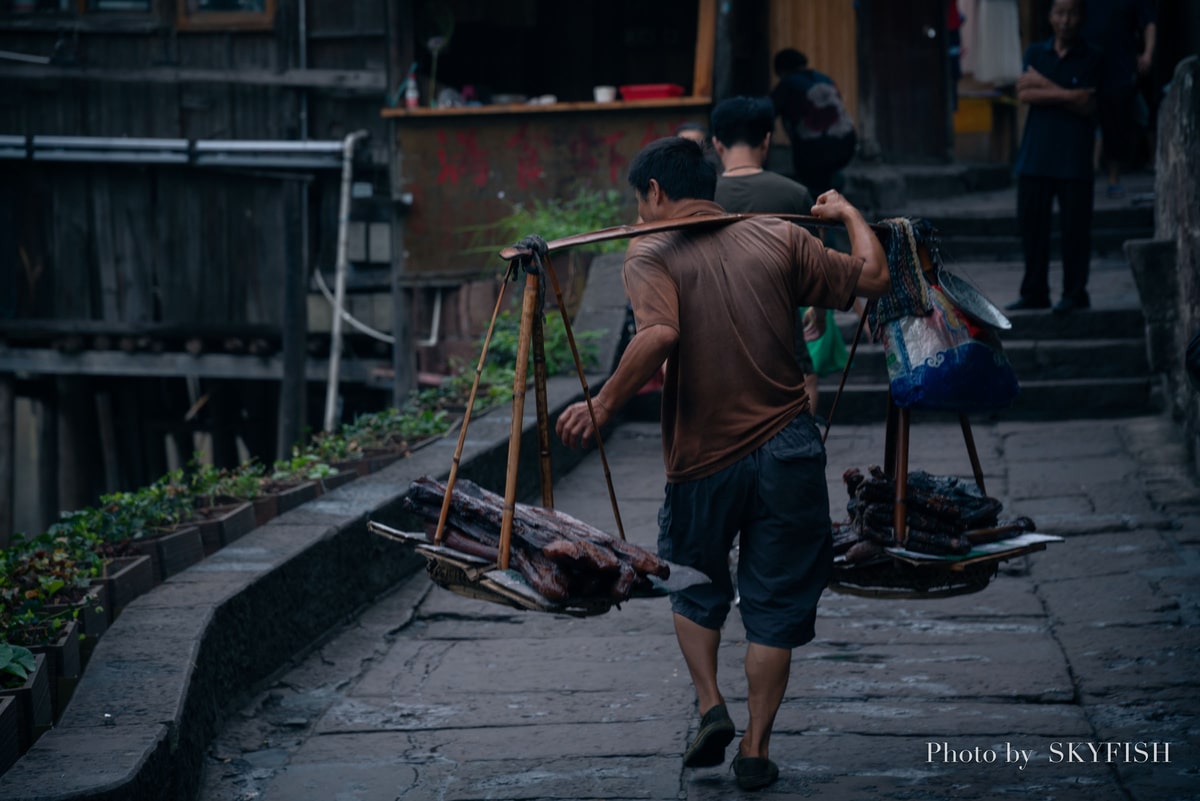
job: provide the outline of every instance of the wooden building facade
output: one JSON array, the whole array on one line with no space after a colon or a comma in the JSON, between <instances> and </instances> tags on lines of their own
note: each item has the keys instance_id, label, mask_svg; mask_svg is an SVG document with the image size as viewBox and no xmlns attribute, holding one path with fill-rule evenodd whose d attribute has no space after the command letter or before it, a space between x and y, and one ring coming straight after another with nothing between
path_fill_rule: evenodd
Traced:
<instances>
[{"instance_id":1,"label":"wooden building facade","mask_svg":"<svg viewBox=\"0 0 1200 801\"><path fill-rule=\"evenodd\" d=\"M144 485L190 454L198 431L206 434L218 465L249 455L268 461L280 455L322 416L331 312L312 282L333 283L345 141L357 131L370 136L353 150L349 220L349 312L400 343L397 347L355 334L343 350L344 407L339 416L401 400L421 372L443 372L449 355L470 353L494 298L498 261L478 252L479 230L534 198L567 197L580 186L626 191L624 171L639 147L687 122L705 123L714 98L769 92L773 52L797 46L838 83L872 153L890 161L945 161L952 150L945 34L946 0L661 0L382 0L0 0L0 532L42 526L105 491ZM676 96L596 103L593 86L678 86ZM486 104L430 107L448 89ZM415 64L417 107L406 107L405 87ZM1031 14L1043 0L1019 0Z\"/></svg>"}]
</instances>

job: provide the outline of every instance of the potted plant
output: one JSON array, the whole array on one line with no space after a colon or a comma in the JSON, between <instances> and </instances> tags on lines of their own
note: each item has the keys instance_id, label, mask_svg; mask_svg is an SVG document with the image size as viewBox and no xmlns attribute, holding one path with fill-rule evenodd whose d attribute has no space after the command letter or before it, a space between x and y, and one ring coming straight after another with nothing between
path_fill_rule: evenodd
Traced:
<instances>
[{"instance_id":1,"label":"potted plant","mask_svg":"<svg viewBox=\"0 0 1200 801\"><path fill-rule=\"evenodd\" d=\"M256 526L254 506L250 500L230 500L226 502L217 502L225 472L209 464L203 464L198 453L192 459L189 489L195 500L192 521L200 530L205 556L209 555L242 537Z\"/></svg>"},{"instance_id":2,"label":"potted plant","mask_svg":"<svg viewBox=\"0 0 1200 801\"><path fill-rule=\"evenodd\" d=\"M18 748L20 753L25 753L35 740L52 725L52 711L45 655L34 655L29 649L0 641L0 698L10 697L17 703L20 722L18 733Z\"/></svg>"},{"instance_id":3,"label":"potted plant","mask_svg":"<svg viewBox=\"0 0 1200 801\"><path fill-rule=\"evenodd\" d=\"M163 580L204 559L204 551L199 528L188 524L193 508L193 500L186 488L181 470L135 492L119 492L102 496L96 523L102 539L117 546L118 550L131 551L151 557L157 582Z\"/></svg>"}]
</instances>

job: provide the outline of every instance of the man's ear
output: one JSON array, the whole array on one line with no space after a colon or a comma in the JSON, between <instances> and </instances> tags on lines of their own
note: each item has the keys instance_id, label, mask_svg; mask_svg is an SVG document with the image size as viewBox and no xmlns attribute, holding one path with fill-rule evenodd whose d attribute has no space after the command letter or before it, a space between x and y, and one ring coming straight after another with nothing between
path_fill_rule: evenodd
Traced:
<instances>
[{"instance_id":1,"label":"man's ear","mask_svg":"<svg viewBox=\"0 0 1200 801\"><path fill-rule=\"evenodd\" d=\"M652 207L661 202L663 196L661 187L655 178L650 178L646 194L647 203Z\"/></svg>"},{"instance_id":2,"label":"man's ear","mask_svg":"<svg viewBox=\"0 0 1200 801\"><path fill-rule=\"evenodd\" d=\"M764 138L761 146L765 150L769 150L770 145L772 136L772 132L768 131Z\"/></svg>"}]
</instances>

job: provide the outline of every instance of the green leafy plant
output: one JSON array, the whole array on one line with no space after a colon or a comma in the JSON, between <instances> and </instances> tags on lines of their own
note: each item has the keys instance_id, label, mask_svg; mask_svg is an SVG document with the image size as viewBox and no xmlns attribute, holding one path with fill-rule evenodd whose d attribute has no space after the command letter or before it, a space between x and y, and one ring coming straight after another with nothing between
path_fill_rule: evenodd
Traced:
<instances>
[{"instance_id":1,"label":"green leafy plant","mask_svg":"<svg viewBox=\"0 0 1200 801\"><path fill-rule=\"evenodd\" d=\"M470 235L473 244L463 252L469 254L495 254L498 243L509 244L529 234L538 234L548 241L572 235L634 222L636 215L628 199L628 194L614 189L600 190L585 186L578 189L574 196L566 199L553 198L546 200L536 198L528 202L514 204L512 213L491 223L462 227L461 231ZM627 243L622 239L585 246L583 249L595 252L623 252Z\"/></svg>"},{"instance_id":2,"label":"green leafy plant","mask_svg":"<svg viewBox=\"0 0 1200 801\"><path fill-rule=\"evenodd\" d=\"M321 460L317 454L305 452L294 446L292 453L292 458L288 460L279 460L274 463L271 480L279 482L315 480L330 477L338 472Z\"/></svg>"},{"instance_id":3,"label":"green leafy plant","mask_svg":"<svg viewBox=\"0 0 1200 801\"><path fill-rule=\"evenodd\" d=\"M36 668L36 662L33 653L26 648L5 642L0 642L0 685L7 689L21 686Z\"/></svg>"},{"instance_id":4,"label":"green leafy plant","mask_svg":"<svg viewBox=\"0 0 1200 801\"><path fill-rule=\"evenodd\" d=\"M548 376L574 373L574 359L561 315L555 312L547 315L543 328L544 349ZM510 312L503 312L498 317L488 353L489 361L500 366L515 367L519 345L520 319ZM585 369L595 366L597 361L595 341L600 335L599 331L572 331ZM530 361L532 375L532 355Z\"/></svg>"}]
</instances>

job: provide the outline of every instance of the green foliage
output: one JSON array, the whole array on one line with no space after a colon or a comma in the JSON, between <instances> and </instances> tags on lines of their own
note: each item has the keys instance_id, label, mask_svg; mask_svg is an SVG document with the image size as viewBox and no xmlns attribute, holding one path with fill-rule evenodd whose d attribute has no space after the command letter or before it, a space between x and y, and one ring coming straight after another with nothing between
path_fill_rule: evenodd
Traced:
<instances>
[{"instance_id":1,"label":"green foliage","mask_svg":"<svg viewBox=\"0 0 1200 801\"><path fill-rule=\"evenodd\" d=\"M18 687L25 682L30 674L36 669L36 662L33 653L26 648L5 642L0 642L0 686L7 688Z\"/></svg>"},{"instance_id":2,"label":"green foliage","mask_svg":"<svg viewBox=\"0 0 1200 801\"><path fill-rule=\"evenodd\" d=\"M536 198L529 202L514 204L512 213L490 224L464 227L460 230L471 235L476 244L463 251L469 254L491 254L529 234L538 234L548 241L572 235L632 223L635 216L625 194L615 189L604 190L581 187L573 197L565 199L553 198L546 200ZM599 252L623 252L627 244L622 239L587 246L583 249Z\"/></svg>"},{"instance_id":3,"label":"green foliage","mask_svg":"<svg viewBox=\"0 0 1200 801\"><path fill-rule=\"evenodd\" d=\"M12 643L37 644L53 640L66 621L77 616L79 609L71 606L81 601L90 589L90 579L100 574L103 560L95 550L96 538L89 527L70 524L57 524L48 531L31 540L19 539L0 553L0 637ZM46 608L52 605L63 605L64 609L52 612Z\"/></svg>"},{"instance_id":4,"label":"green foliage","mask_svg":"<svg viewBox=\"0 0 1200 801\"><path fill-rule=\"evenodd\" d=\"M181 471L176 471L161 478L148 487L131 492L119 492L101 496L100 501L101 518L99 533L102 539L112 542L133 538L138 539L153 533L153 529L169 528L190 518L194 507L194 498Z\"/></svg>"},{"instance_id":5,"label":"green foliage","mask_svg":"<svg viewBox=\"0 0 1200 801\"><path fill-rule=\"evenodd\" d=\"M293 447L292 458L288 460L277 460L273 466L273 472L270 477L274 481L283 482L316 480L329 477L337 472L320 458L317 454L303 451L297 447Z\"/></svg>"},{"instance_id":6,"label":"green foliage","mask_svg":"<svg viewBox=\"0 0 1200 801\"><path fill-rule=\"evenodd\" d=\"M548 375L574 374L574 359L561 315L555 312L547 315L543 328L544 348ZM520 317L504 311L498 318L488 353L489 361L500 366L515 367L519 343ZM600 336L600 332L590 331L572 331L585 369L595 366L597 359L594 341ZM530 375L532 375L532 354L530 360Z\"/></svg>"}]
</instances>

